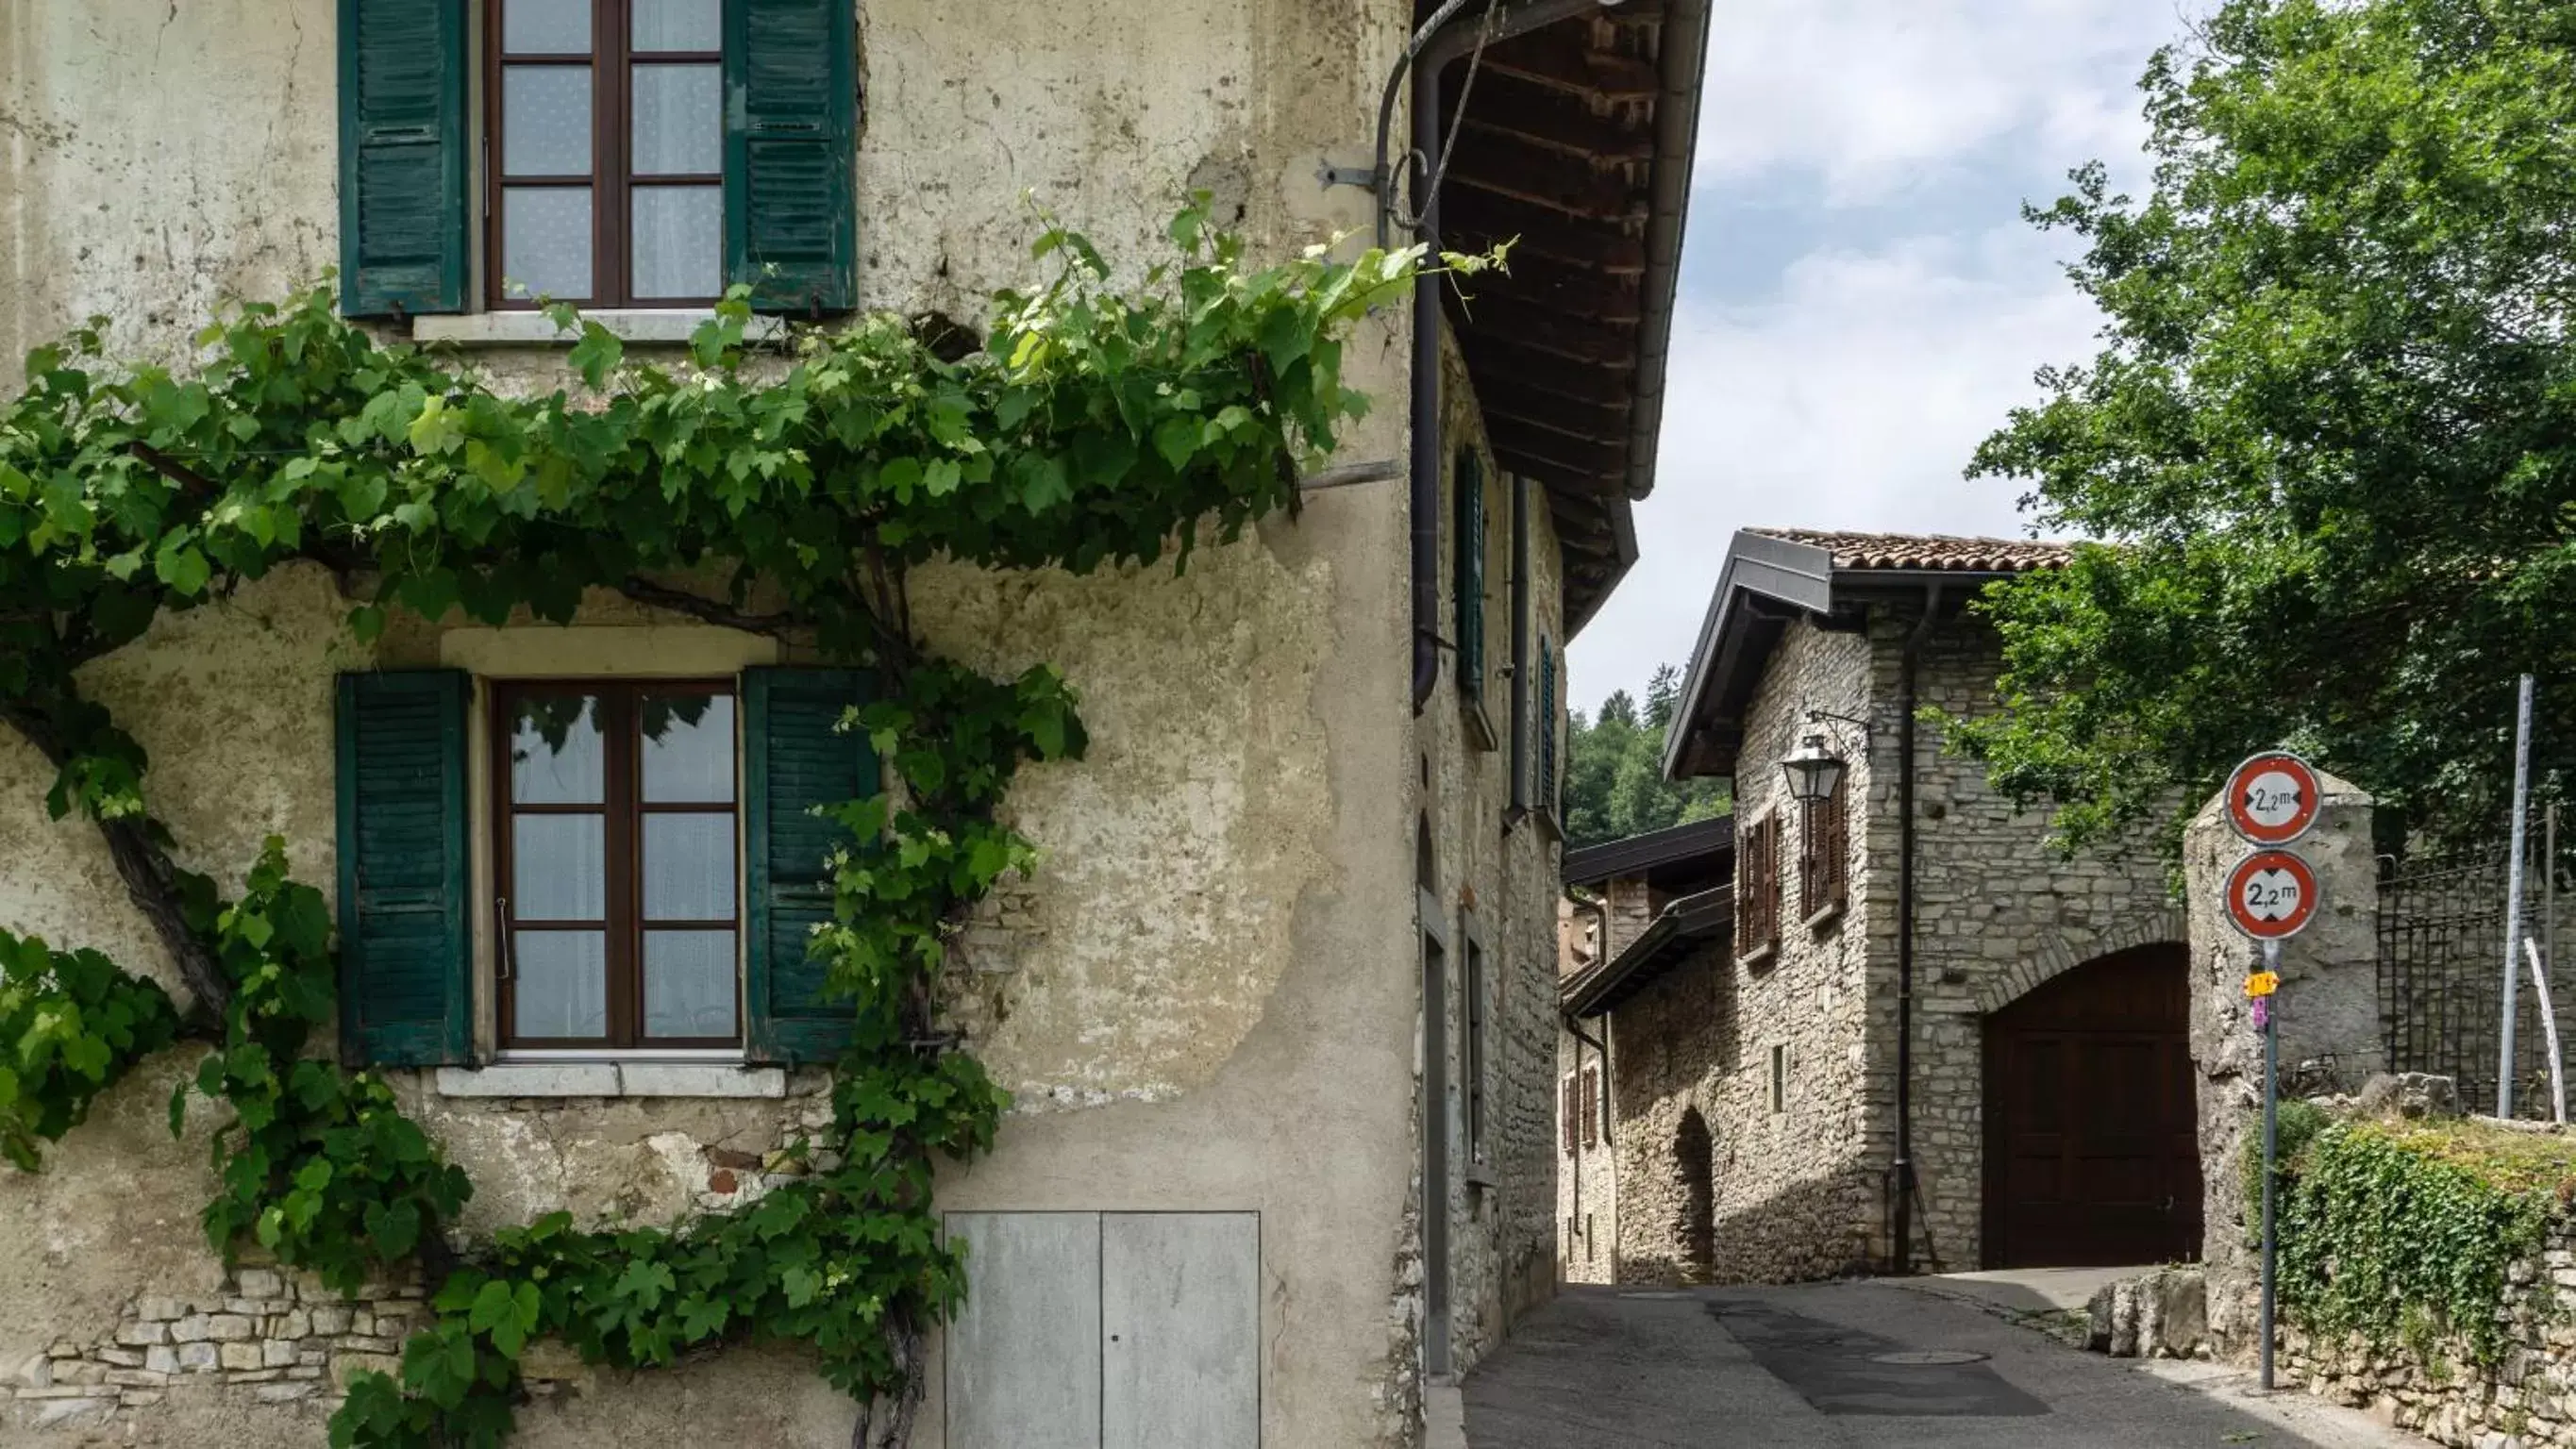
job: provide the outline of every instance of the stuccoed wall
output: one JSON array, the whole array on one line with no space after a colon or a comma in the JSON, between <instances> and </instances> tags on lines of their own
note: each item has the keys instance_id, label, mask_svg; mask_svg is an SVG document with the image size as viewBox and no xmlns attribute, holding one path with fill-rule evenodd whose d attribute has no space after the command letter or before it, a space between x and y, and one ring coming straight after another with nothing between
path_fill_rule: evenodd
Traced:
<instances>
[{"instance_id":1,"label":"stuccoed wall","mask_svg":"<svg viewBox=\"0 0 2576 1449\"><path fill-rule=\"evenodd\" d=\"M1919 726L1913 1138L1921 1200L1916 1229L1916 1265L1960 1269L1981 1263L1983 1178L1983 1020L2054 975L2114 950L2185 938L2182 912L2170 896L2163 858L2143 835L2068 857L2050 843L2046 810L2019 811L1988 782L1982 766L1950 750L1937 722ZM1887 924L1872 952L1881 962L1884 1025L1873 1023L1873 1045L1892 1114L1897 833L1893 747L1902 647L1913 617L1875 615L1870 634L1887 766L1873 799L1872 854ZM1916 690L1922 704L1949 716L1976 718L1995 712L2000 642L1989 627L1969 617L1944 619L1924 643Z\"/></svg>"},{"instance_id":2,"label":"stuccoed wall","mask_svg":"<svg viewBox=\"0 0 2576 1449\"><path fill-rule=\"evenodd\" d=\"M1418 748L1408 722L1404 488L1393 482L1325 493L1231 547L1203 546L1182 579L1163 569L1078 580L925 569L915 608L933 644L987 670L1056 661L1083 693L1093 758L1024 774L1010 810L1048 855L1038 876L993 916L962 996L995 1076L1023 1096L994 1156L942 1184L953 1209L1250 1208L1263 1213L1265 1435L1275 1445L1401 1443L1415 1432L1409 1206L1418 1013L1411 876L1416 808L1434 796L1447 890L1489 921L1499 1061L1491 1089L1506 1188L1456 1198L1459 1347L1471 1359L1548 1277L1553 846L1499 826L1503 757L1462 751L1452 709L1433 708ZM861 287L867 306L977 314L985 290L1027 278L1025 187L1118 258L1145 261L1185 186L1215 190L1221 219L1273 253L1366 223L1365 197L1315 185L1320 160L1356 161L1407 15L1385 6L889 0L862 7ZM90 313L106 314L116 348L175 356L220 296L272 296L336 263L336 5L330 0L103 1L0 12L0 386L15 387L18 352ZM347 605L321 571L297 567L156 631L87 675L155 758L150 788L191 866L236 879L267 832L286 834L300 878L332 883L331 676L367 661L338 630ZM160 1122L186 1051L147 1065L31 1177L0 1190L0 1368L114 1332L147 1296L221 1300L228 1285L194 1229L209 1188L202 1109L181 1143ZM795 1103L422 1102L479 1183L478 1222L559 1205L649 1219L688 1210L732 1151L758 1155ZM845 1444L852 1412L791 1352L735 1350L704 1363L566 1395L522 1417L522 1443L648 1441L684 1416L718 1416L741 1444ZM41 765L14 739L0 741L0 920L168 977L86 825L45 820ZM136 1414L140 1441L309 1444L319 1413L180 1384ZM1345 460L1403 456L1403 312L1392 308L1348 347L1350 379L1380 404L1346 439ZM11 1442L72 1443L94 1416L35 1431L33 1398L8 1407ZM1543 618L1555 613L1554 547L1542 514L1532 542ZM421 625L387 637L388 660L434 661L438 630ZM636 611L604 601L584 622L634 624ZM920 1442L940 1435L935 1389ZM543 352L508 365L542 377Z\"/></svg>"}]
</instances>

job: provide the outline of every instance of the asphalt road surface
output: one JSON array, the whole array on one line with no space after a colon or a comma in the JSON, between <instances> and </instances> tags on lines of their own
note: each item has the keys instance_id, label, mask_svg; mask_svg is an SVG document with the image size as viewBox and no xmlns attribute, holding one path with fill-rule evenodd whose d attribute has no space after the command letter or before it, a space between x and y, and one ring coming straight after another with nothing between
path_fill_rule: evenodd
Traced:
<instances>
[{"instance_id":1,"label":"asphalt road surface","mask_svg":"<svg viewBox=\"0 0 2576 1449\"><path fill-rule=\"evenodd\" d=\"M2425 1443L2299 1394L2258 1395L2248 1376L2218 1365L2140 1364L2082 1353L2034 1330L1949 1298L1886 1283L1856 1282L1787 1287L1665 1291L1571 1288L1526 1321L1507 1344L1464 1381L1468 1449L1808 1449L2022 1449L2193 1449L2250 1446L2254 1449L2396 1449Z\"/></svg>"}]
</instances>

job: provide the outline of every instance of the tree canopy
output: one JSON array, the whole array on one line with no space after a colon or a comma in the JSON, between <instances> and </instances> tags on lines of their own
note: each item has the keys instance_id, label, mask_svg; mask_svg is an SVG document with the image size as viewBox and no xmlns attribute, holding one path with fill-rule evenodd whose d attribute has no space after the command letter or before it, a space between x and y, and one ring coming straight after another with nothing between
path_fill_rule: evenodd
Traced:
<instances>
[{"instance_id":1,"label":"tree canopy","mask_svg":"<svg viewBox=\"0 0 2576 1449\"><path fill-rule=\"evenodd\" d=\"M1634 697L1624 690L1611 693L1591 720L1578 710L1570 717L1564 803L1568 843L1576 848L1727 813L1732 797L1722 782L1709 779L1676 784L1664 780L1661 767L1667 728L1678 704L1679 672L1670 664L1659 667L1649 683L1642 717Z\"/></svg>"},{"instance_id":2,"label":"tree canopy","mask_svg":"<svg viewBox=\"0 0 2576 1449\"><path fill-rule=\"evenodd\" d=\"M2019 411L1977 451L1970 475L2023 480L2040 527L2097 538L2067 568L2002 584L1986 603L2005 640L2004 715L1962 733L2002 786L2024 800L2051 799L2075 840L2195 802L2253 747L2291 744L2380 795L2412 829L2467 835L2494 828L2509 784L2514 677L2527 669L2541 677L2540 780L2552 791L2576 759L2576 516L2576 246L2576 9L2558 0L2228 0L2188 47L2159 52L2143 79L2155 181L2143 201L2111 193L2099 164L2074 172L2074 193L2028 216L2088 243L2068 275L2107 315L2103 349L2089 364L2042 371L2043 402Z\"/></svg>"}]
</instances>

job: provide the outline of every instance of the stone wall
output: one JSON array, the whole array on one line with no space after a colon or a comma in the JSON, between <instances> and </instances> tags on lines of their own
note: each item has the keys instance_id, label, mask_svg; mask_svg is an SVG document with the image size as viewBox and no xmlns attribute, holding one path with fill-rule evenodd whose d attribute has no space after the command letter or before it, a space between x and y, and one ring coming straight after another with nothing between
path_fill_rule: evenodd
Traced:
<instances>
[{"instance_id":1,"label":"stone wall","mask_svg":"<svg viewBox=\"0 0 2576 1449\"><path fill-rule=\"evenodd\" d=\"M1603 1284L1619 1281L1619 1185L1614 1135L1602 1135L1601 1120L1605 1110L1615 1117L1616 1102L1602 1100L1608 1095L1601 1053L1569 1032L1560 1032L1557 1064L1562 1114L1564 1084L1572 1083L1577 1114L1570 1122L1560 1115L1557 1176L1557 1252L1563 1281ZM1580 1110L1582 1081L1588 1072L1599 1082L1588 1128ZM1582 1024L1586 1033L1599 1042L1606 1023L1596 1018Z\"/></svg>"},{"instance_id":2,"label":"stone wall","mask_svg":"<svg viewBox=\"0 0 2576 1449\"><path fill-rule=\"evenodd\" d=\"M2204 1197L2203 1264L2208 1277L2209 1327L2222 1344L2241 1349L2258 1341L2255 1314L2260 1263L2239 1223L2242 1201L2238 1175L2244 1134L2259 1130L2263 1059L2261 1038L2252 1028L2242 982L2262 965L2259 947L2235 930L2225 914L2223 876L2246 851L2213 796L2186 827L2184 846L2192 978L2191 1056L2200 1076L2197 1094ZM2316 873L2322 899L2314 921L2282 946L2278 995L2279 1059L2285 1076L2297 1075L2311 1092L2353 1088L2381 1062L2376 971L2376 881L2371 798L2347 782L2322 775L2325 798L2317 823L2295 848ZM2336 1063L2343 1080L2321 1064Z\"/></svg>"},{"instance_id":3,"label":"stone wall","mask_svg":"<svg viewBox=\"0 0 2576 1449\"><path fill-rule=\"evenodd\" d=\"M1914 1256L1917 1267L1963 1270L1983 1261L1983 1019L2059 973L2128 946L2185 939L2184 916L2169 891L2164 860L2143 833L2069 857L2052 844L2046 810L2019 811L1988 782L1982 766L1949 749L1942 727L1928 720L1918 725L1913 1144L1920 1195ZM1873 1076L1892 1113L1898 836L1895 741L1903 643L1915 620L1903 613L1880 613L1872 619L1874 754L1886 761L1872 795L1869 860L1878 898L1887 902L1884 931L1873 934ZM1971 718L1995 713L2000 644L1991 629L1972 617L1944 619L1923 646L1916 687L1920 704L1949 716Z\"/></svg>"},{"instance_id":4,"label":"stone wall","mask_svg":"<svg viewBox=\"0 0 2576 1449\"><path fill-rule=\"evenodd\" d=\"M1428 1037L1447 1057L1451 1367L1461 1374L1503 1341L1517 1317L1553 1294L1557 1276L1557 1106L1560 844L1552 828L1532 817L1506 825L1512 782L1510 665L1512 661L1510 479L1494 464L1464 359L1451 337L1444 346L1441 384L1449 467L1444 468L1441 518L1457 518L1461 451L1480 454L1485 516L1484 677L1472 700L1459 677L1456 651L1442 650L1442 674L1416 724L1417 777L1428 786L1416 800L1432 846L1431 893L1444 909L1447 1019ZM1561 641L1560 569L1553 525L1541 489L1530 484L1530 648L1542 636ZM1484 1157L1472 1161L1468 1141L1469 946L1482 956ZM1441 552L1441 637L1457 638L1454 548ZM1530 749L1543 729L1534 689L1528 692Z\"/></svg>"},{"instance_id":5,"label":"stone wall","mask_svg":"<svg viewBox=\"0 0 2576 1449\"><path fill-rule=\"evenodd\" d=\"M1883 1212L1879 1159L1871 1158L1861 944L1886 910L1886 889L1861 869L1862 830L1853 830L1850 895L1844 908L1808 922L1797 917L1797 824L1776 765L1806 731L1809 707L1857 715L1867 709L1868 649L1862 636L1800 621L1789 627L1749 711L1746 748L1736 782L1737 832L1775 812L1787 813L1782 849L1783 924L1777 950L1738 960L1731 941L1714 941L1672 965L1610 1015L1606 1024L1616 1078L1618 1278L1655 1283L1700 1275L1685 1217L1696 1189L1685 1169L1684 1120L1695 1111L1708 1132L1714 1232L1705 1273L1720 1281L1784 1281L1835 1274L1872 1261ZM1875 761L1855 757L1848 789L1857 800L1870 792ZM1776 1051L1782 1092L1775 1111L1771 1081Z\"/></svg>"}]
</instances>

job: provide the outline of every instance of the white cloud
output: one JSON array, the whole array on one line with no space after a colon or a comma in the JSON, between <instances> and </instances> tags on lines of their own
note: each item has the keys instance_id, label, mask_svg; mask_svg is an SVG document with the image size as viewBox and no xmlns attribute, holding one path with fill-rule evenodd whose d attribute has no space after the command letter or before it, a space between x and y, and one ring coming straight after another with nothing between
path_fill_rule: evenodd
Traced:
<instances>
[{"instance_id":1,"label":"white cloud","mask_svg":"<svg viewBox=\"0 0 2576 1449\"><path fill-rule=\"evenodd\" d=\"M1760 525L2019 535L2016 483L1961 476L1974 447L2017 405L2035 399L2034 368L2091 356L2099 315L2062 277L2053 259L2063 241L2015 226L1965 238L1917 237L1871 251L1820 251L1791 265L1776 300L1724 308L1684 301L1674 324L1673 391L1665 413L1655 494L1637 509L1642 559L1575 644L1575 698L1589 705L1617 687L1637 690L1658 663L1686 664L1726 545L1736 528Z\"/></svg>"},{"instance_id":2,"label":"white cloud","mask_svg":"<svg viewBox=\"0 0 2576 1449\"><path fill-rule=\"evenodd\" d=\"M2134 185L2144 129L2135 82L2155 48L2181 37L2211 0L1737 0L1715 11L1695 177L1693 258L1718 268L1683 274L1655 495L1637 510L1643 558L1575 645L1572 699L1589 707L1615 689L1640 690L1658 663L1686 664L1728 539L1739 526L1798 525L1892 531L2020 534L2015 482L1961 478L1974 446L2035 393L2033 369L2092 356L2099 317L2059 268L2077 238L2035 232L2009 213L2009 197L2053 198L2068 167L2099 157ZM1774 277L1742 273L1764 256L1792 257Z\"/></svg>"},{"instance_id":3,"label":"white cloud","mask_svg":"<svg viewBox=\"0 0 2576 1449\"><path fill-rule=\"evenodd\" d=\"M1814 172L1831 200L1850 204L1879 200L1935 184L1941 167L2019 131L2032 131L2053 153L2078 159L2133 148L2142 131L2132 86L2154 48L2183 33L2185 16L2175 0L1739 0L1718 8L1709 51L1696 175L1700 187L1732 185L1779 170Z\"/></svg>"}]
</instances>

